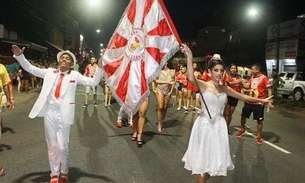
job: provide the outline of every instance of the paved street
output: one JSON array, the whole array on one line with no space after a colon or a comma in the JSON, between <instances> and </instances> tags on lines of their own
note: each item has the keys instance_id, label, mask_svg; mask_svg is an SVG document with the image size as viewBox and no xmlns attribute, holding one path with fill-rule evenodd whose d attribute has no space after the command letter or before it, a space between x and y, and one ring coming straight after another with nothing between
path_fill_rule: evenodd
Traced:
<instances>
[{"instance_id":1,"label":"paved street","mask_svg":"<svg viewBox=\"0 0 305 183\"><path fill-rule=\"evenodd\" d=\"M165 124L165 132L157 133L156 126L155 97L151 95L149 110L147 114L147 121L143 138L145 142L142 148L138 148L135 142L130 140L132 131L127 126L119 129L115 126L116 119L119 108L118 104L114 102L110 107L103 107L103 94L99 94L99 106L95 109L91 103L86 109L82 108L83 101L84 87L80 86L77 91L77 102L75 124L71 127L70 144L69 172L70 183L104 183L108 182L119 183L193 183L197 180L184 168L181 159L187 147L190 131L197 115L191 113L187 115L182 111L176 111L176 107L170 106ZM274 109L265 115L266 121L264 125L263 136L264 141L263 145L257 145L255 139L256 125L252 120L248 120L249 129L243 137L238 140L234 135L238 129L242 104L240 101L234 115L231 130L235 133L229 136L232 157L235 167L234 171L229 171L227 177L212 178L209 182L214 183L296 183L305 182L305 161L304 157L305 151L305 118ZM4 123L7 127L2 134L0 152L0 163L6 167L6 175L0 179L0 183L25 183L48 182L50 173L48 164L42 118L31 119L27 116L38 95L38 89L33 89L28 94L22 93L15 96L17 103L13 110L3 112ZM92 101L92 95L88 98Z\"/></svg>"}]
</instances>

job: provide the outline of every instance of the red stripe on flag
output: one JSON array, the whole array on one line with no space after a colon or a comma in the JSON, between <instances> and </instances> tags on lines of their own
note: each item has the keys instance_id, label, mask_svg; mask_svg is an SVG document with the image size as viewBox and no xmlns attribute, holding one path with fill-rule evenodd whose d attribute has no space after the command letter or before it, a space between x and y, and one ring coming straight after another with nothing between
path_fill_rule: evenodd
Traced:
<instances>
[{"instance_id":1,"label":"red stripe on flag","mask_svg":"<svg viewBox=\"0 0 305 183\"><path fill-rule=\"evenodd\" d=\"M168 24L167 23L165 19L163 19L158 22L158 26L154 29L153 29L147 33L147 35L156 36L154 35L161 36L168 36L172 35L172 33L170 29Z\"/></svg>"},{"instance_id":2,"label":"red stripe on flag","mask_svg":"<svg viewBox=\"0 0 305 183\"><path fill-rule=\"evenodd\" d=\"M154 1L155 0L146 0L146 2L143 15L142 24L141 26L142 28L145 22L144 21L146 16L149 12L151 8L152 4Z\"/></svg>"},{"instance_id":3,"label":"red stripe on flag","mask_svg":"<svg viewBox=\"0 0 305 183\"><path fill-rule=\"evenodd\" d=\"M108 47L108 49L114 49L123 47L127 45L128 41L128 40L120 35L121 34L116 33L113 38L111 43Z\"/></svg>"},{"instance_id":4,"label":"red stripe on flag","mask_svg":"<svg viewBox=\"0 0 305 183\"><path fill-rule=\"evenodd\" d=\"M158 0L163 11L165 15L168 22L169 23L173 33L175 36L179 44L183 43L182 42L177 31L173 22L169 14L169 12L168 12L164 3L163 0Z\"/></svg>"},{"instance_id":5,"label":"red stripe on flag","mask_svg":"<svg viewBox=\"0 0 305 183\"><path fill-rule=\"evenodd\" d=\"M136 12L136 0L132 0L132 1L127 12L127 16L132 25L134 25L134 23Z\"/></svg>"},{"instance_id":6,"label":"red stripe on flag","mask_svg":"<svg viewBox=\"0 0 305 183\"><path fill-rule=\"evenodd\" d=\"M131 65L131 61L127 61L129 62L125 72L123 74L120 80L120 81L117 86L116 91L117 96L125 103L126 97L127 97L127 93L129 77L130 73L129 75Z\"/></svg>"},{"instance_id":7,"label":"red stripe on flag","mask_svg":"<svg viewBox=\"0 0 305 183\"><path fill-rule=\"evenodd\" d=\"M146 77L145 74L145 63L142 59L141 64L141 95L142 97L144 93L148 90Z\"/></svg>"},{"instance_id":8,"label":"red stripe on flag","mask_svg":"<svg viewBox=\"0 0 305 183\"><path fill-rule=\"evenodd\" d=\"M103 66L106 73L108 77L112 76L112 74L116 72L117 68L118 69L122 62L124 58L124 56L119 59L108 64L104 66Z\"/></svg>"},{"instance_id":9,"label":"red stripe on flag","mask_svg":"<svg viewBox=\"0 0 305 183\"><path fill-rule=\"evenodd\" d=\"M165 54L166 53L161 53L159 49L157 48L151 47L147 47L146 50L155 60L159 65L161 61Z\"/></svg>"}]
</instances>

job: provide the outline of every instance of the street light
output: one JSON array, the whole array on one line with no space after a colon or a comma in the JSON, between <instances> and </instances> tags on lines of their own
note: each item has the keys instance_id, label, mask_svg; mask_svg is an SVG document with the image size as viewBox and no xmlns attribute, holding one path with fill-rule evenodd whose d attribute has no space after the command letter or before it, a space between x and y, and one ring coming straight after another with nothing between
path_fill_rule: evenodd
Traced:
<instances>
[{"instance_id":1,"label":"street light","mask_svg":"<svg viewBox=\"0 0 305 183\"><path fill-rule=\"evenodd\" d=\"M100 33L101 31L102 30L98 29L97 28L96 33Z\"/></svg>"},{"instance_id":2,"label":"street light","mask_svg":"<svg viewBox=\"0 0 305 183\"><path fill-rule=\"evenodd\" d=\"M92 7L97 7L99 4L101 0L89 0L89 5Z\"/></svg>"},{"instance_id":3,"label":"street light","mask_svg":"<svg viewBox=\"0 0 305 183\"><path fill-rule=\"evenodd\" d=\"M252 18L256 18L258 15L258 10L255 8L253 7L248 10L248 15Z\"/></svg>"}]
</instances>

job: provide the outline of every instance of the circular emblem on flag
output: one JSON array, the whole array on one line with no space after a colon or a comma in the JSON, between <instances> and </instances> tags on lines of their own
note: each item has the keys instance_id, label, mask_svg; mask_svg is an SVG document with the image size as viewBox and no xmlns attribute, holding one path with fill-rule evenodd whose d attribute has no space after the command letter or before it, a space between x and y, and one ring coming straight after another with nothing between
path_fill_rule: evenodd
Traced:
<instances>
[{"instance_id":1,"label":"circular emblem on flag","mask_svg":"<svg viewBox=\"0 0 305 183\"><path fill-rule=\"evenodd\" d=\"M145 55L144 38L144 32L140 29L134 29L133 31L132 29L131 39L129 39L126 51L126 55L132 60L134 60L138 61L143 59Z\"/></svg>"}]
</instances>

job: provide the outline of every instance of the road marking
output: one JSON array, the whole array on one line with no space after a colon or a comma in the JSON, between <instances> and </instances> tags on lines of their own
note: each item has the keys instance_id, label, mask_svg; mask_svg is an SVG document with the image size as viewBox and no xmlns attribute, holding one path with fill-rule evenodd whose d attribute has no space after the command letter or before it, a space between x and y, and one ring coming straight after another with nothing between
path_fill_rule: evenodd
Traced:
<instances>
[{"instance_id":1,"label":"road marking","mask_svg":"<svg viewBox=\"0 0 305 183\"><path fill-rule=\"evenodd\" d=\"M264 143L282 152L286 154L292 154L291 152L280 147L268 141L266 141L263 139L262 138L263 143ZM255 137L257 136L252 133L245 131L244 133L254 138L257 138ZM240 130L240 128L235 127L235 129Z\"/></svg>"}]
</instances>

